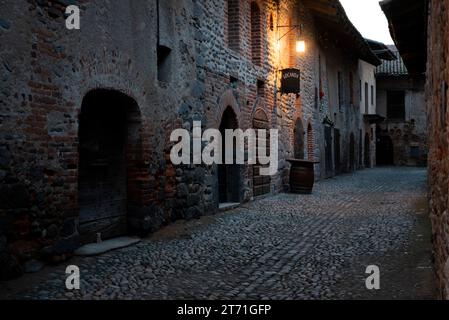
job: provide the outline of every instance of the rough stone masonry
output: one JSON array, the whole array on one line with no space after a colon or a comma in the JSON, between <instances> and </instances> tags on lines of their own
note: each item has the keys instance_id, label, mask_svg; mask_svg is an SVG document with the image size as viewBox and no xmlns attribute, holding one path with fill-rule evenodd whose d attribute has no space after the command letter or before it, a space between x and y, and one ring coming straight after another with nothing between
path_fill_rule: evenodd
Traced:
<instances>
[{"instance_id":1,"label":"rough stone masonry","mask_svg":"<svg viewBox=\"0 0 449 320\"><path fill-rule=\"evenodd\" d=\"M190 219L216 212L222 202L239 203L287 189L289 168L286 159L296 156L321 161L315 168L318 179L354 169L359 161L350 157L349 138L361 130L362 124L357 99L353 102L352 96L357 94L355 77L359 58L374 64L378 63L360 35L350 23L338 1L323 8L338 18L330 26L319 20L311 1L276 0L241 1L210 0L124 1L0 0L0 256L0 278L8 278L20 275L26 262L36 260L59 262L70 257L74 249L84 243L94 241L98 235L107 238L126 233L146 234L178 219ZM262 180L256 166L244 165L236 167L204 166L173 166L169 160L171 131L178 128L191 129L193 121L201 121L205 128L277 128L280 132L280 165L278 175ZM301 95L280 95L278 86L280 69L294 67L301 69ZM65 29L65 9L71 3L81 8L81 30ZM299 36L307 43L307 50L303 55L295 53L295 42ZM297 26L286 30L277 26ZM325 143L326 131L330 140Z\"/></svg>"}]
</instances>

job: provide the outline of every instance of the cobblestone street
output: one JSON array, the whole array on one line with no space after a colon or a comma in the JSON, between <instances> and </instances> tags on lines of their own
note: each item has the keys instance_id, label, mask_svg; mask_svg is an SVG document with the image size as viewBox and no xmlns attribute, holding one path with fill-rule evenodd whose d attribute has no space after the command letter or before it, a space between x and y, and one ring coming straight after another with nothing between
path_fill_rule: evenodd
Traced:
<instances>
[{"instance_id":1,"label":"cobblestone street","mask_svg":"<svg viewBox=\"0 0 449 320\"><path fill-rule=\"evenodd\" d=\"M47 268L38 274L27 275L18 280L1 284L0 295L7 298L60 299L284 299L435 299L435 291L431 258L430 229L426 208L426 169L406 168L376 168L317 182L313 195L282 194L243 205L237 209L189 222L182 221L165 228L137 245L95 257L71 259L67 264L77 264L81 270L81 291L68 293L65 289L65 265ZM381 272L381 290L369 292L365 286L365 270L368 265L378 265Z\"/></svg>"}]
</instances>

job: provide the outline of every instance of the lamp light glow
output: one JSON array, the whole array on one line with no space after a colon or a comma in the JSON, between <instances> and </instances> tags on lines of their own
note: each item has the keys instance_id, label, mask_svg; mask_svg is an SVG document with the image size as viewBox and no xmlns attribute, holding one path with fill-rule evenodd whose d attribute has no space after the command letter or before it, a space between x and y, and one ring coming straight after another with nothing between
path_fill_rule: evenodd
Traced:
<instances>
[{"instance_id":1,"label":"lamp light glow","mask_svg":"<svg viewBox=\"0 0 449 320\"><path fill-rule=\"evenodd\" d=\"M306 46L305 41L301 40L298 40L296 43L296 51L299 53L304 53L306 50Z\"/></svg>"}]
</instances>

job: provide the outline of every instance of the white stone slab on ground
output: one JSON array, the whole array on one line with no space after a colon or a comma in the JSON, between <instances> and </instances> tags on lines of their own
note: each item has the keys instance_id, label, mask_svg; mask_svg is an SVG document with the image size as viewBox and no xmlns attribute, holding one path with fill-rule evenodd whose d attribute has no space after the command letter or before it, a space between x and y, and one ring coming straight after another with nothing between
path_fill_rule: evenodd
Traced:
<instances>
[{"instance_id":1,"label":"white stone slab on ground","mask_svg":"<svg viewBox=\"0 0 449 320\"><path fill-rule=\"evenodd\" d=\"M130 246L140 242L141 240L140 238L130 237L120 237L117 238L106 240L99 243L94 243L85 245L81 247L75 251L75 255L82 256L92 256L99 255L106 252L113 250L122 248Z\"/></svg>"},{"instance_id":2,"label":"white stone slab on ground","mask_svg":"<svg viewBox=\"0 0 449 320\"><path fill-rule=\"evenodd\" d=\"M241 204L239 203L220 203L219 206L219 211L226 211L238 208Z\"/></svg>"}]
</instances>

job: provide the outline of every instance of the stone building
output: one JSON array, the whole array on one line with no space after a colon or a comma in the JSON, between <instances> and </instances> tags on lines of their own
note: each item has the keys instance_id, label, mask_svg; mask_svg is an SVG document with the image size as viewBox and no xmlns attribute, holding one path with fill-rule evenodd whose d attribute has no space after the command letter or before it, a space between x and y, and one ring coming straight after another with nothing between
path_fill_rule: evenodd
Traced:
<instances>
[{"instance_id":1,"label":"stone building","mask_svg":"<svg viewBox=\"0 0 449 320\"><path fill-rule=\"evenodd\" d=\"M397 59L390 61L383 61L383 64L377 68L376 72L377 86L377 113L386 119L377 125L377 165L386 165L427 166L427 126L426 109L424 93L424 85L425 79L424 75L418 76L411 76L408 72L396 48L391 45L390 50L396 55Z\"/></svg>"},{"instance_id":2,"label":"stone building","mask_svg":"<svg viewBox=\"0 0 449 320\"><path fill-rule=\"evenodd\" d=\"M383 122L386 119L380 115L378 111L377 99L378 95L376 73L376 68L381 67L360 60L359 65L360 83L359 81L360 95L360 111L363 116L363 127L360 133L359 141L360 147L361 146L359 158L361 167L370 168L377 165L377 144L378 136L377 125ZM390 51L386 45L380 42L368 39L366 40L371 49L383 64L385 64L396 59L396 56Z\"/></svg>"},{"instance_id":3,"label":"stone building","mask_svg":"<svg viewBox=\"0 0 449 320\"><path fill-rule=\"evenodd\" d=\"M435 263L441 298L449 300L449 222L448 207L449 165L449 143L448 120L448 104L449 62L448 58L449 38L449 21L448 16L449 0L406 0L388 0L380 3L389 21L393 38L399 51L410 74L419 78L425 73L426 77L425 89L428 125L428 132L429 202L430 216L432 223L432 238L434 246ZM408 10L404 11L405 6Z\"/></svg>"},{"instance_id":4,"label":"stone building","mask_svg":"<svg viewBox=\"0 0 449 320\"><path fill-rule=\"evenodd\" d=\"M380 62L348 19L340 3L333 0L266 0L248 1L226 0L78 1L81 11L81 30L66 30L64 13L68 2L60 0L0 0L1 114L0 151L0 274L2 278L18 275L23 271L21 265L32 258L56 262L68 258L81 244L126 234L147 234L177 219L190 219L263 196L287 190L289 172L288 157L317 159L316 174L319 179L355 169L360 148L356 138L362 127L356 79L360 59L377 66ZM260 176L258 165L173 165L170 160L172 130L182 128L192 131L193 121L201 121L203 129L266 128L279 129L279 171L272 177ZM299 94L280 94L280 70L293 67L301 70L301 90ZM305 53L298 53L296 49L298 38L306 45Z\"/></svg>"}]
</instances>

